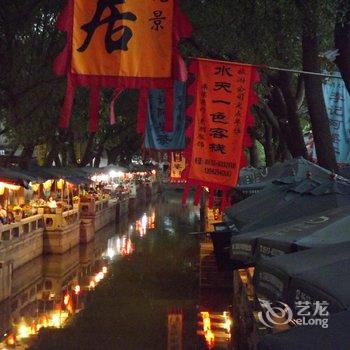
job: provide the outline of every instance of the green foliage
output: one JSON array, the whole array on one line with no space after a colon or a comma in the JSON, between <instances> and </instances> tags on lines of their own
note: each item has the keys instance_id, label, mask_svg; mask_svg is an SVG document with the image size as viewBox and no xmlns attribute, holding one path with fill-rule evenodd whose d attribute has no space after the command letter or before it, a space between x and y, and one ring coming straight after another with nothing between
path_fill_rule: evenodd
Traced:
<instances>
[{"instance_id":1,"label":"green foliage","mask_svg":"<svg viewBox=\"0 0 350 350\"><path fill-rule=\"evenodd\" d=\"M0 6L0 116L1 134L5 135L11 147L15 149L20 145L34 145L46 143L52 147L58 147L62 153L67 147L57 137L58 131L57 126L65 92L65 79L54 76L52 69L54 60L65 45L64 35L56 30L54 25L58 14L65 2L58 0L1 0ZM187 0L181 1L184 12L188 14L193 24L194 32L193 38L183 43L182 47L185 57L198 56L257 64L300 69L302 68L301 39L303 16L311 11L314 15L309 18L317 29L321 52L333 47L333 34L335 22L348 22L349 1L340 0ZM124 93L117 105L118 125L111 129L108 124L108 107L113 91L103 91L103 99L100 128L94 139L93 146L88 152L99 153L102 149L107 150L111 161L128 161L134 153L139 151L142 140L135 131L137 93L130 91ZM78 89L76 96L70 130L73 135L74 143L85 150L89 136L87 131L88 107L88 90ZM264 83L258 94L265 100L269 99L270 87ZM291 83L296 87L296 79Z\"/></svg>"},{"instance_id":2,"label":"green foliage","mask_svg":"<svg viewBox=\"0 0 350 350\"><path fill-rule=\"evenodd\" d=\"M0 117L1 133L5 135L9 147L15 149L19 146L46 144L63 152L67 149L66 142L62 143L58 138L58 122L64 98L66 83L64 78L56 77L52 70L53 62L65 45L65 36L56 30L55 25L56 19L65 2L54 0L26 0L25 2L16 0L1 0L0 5ZM102 99L100 128L94 139L94 145L88 152L94 152L105 144L111 149L123 144L126 149L122 158L130 159L135 151L135 145L140 146L140 136L135 133L137 95L133 92L126 92L120 100L117 107L118 124L115 128L109 127L109 102L113 93L111 89L102 92ZM89 138L88 127L88 117L89 95L88 89L78 88L76 93L70 128L74 141L75 146L85 150Z\"/></svg>"}]
</instances>

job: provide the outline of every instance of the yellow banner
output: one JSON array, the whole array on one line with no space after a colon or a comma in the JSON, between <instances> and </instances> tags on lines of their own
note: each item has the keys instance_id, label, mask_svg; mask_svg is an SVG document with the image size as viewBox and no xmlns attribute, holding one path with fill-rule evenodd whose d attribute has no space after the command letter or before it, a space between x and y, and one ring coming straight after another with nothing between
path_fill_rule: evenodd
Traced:
<instances>
[{"instance_id":1,"label":"yellow banner","mask_svg":"<svg viewBox=\"0 0 350 350\"><path fill-rule=\"evenodd\" d=\"M72 55L72 73L76 74L120 77L157 78L170 78L172 70L172 37L174 4L172 0L74 0L73 42Z\"/></svg>"}]
</instances>

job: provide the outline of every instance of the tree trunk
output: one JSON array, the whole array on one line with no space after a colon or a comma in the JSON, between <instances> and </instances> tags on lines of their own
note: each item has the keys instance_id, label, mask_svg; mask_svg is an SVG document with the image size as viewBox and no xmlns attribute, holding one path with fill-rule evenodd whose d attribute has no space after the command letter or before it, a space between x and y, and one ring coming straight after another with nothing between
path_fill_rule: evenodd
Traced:
<instances>
[{"instance_id":1,"label":"tree trunk","mask_svg":"<svg viewBox=\"0 0 350 350\"><path fill-rule=\"evenodd\" d=\"M32 158L33 153L34 149L34 145L26 145L28 146L24 146L19 162L19 167L22 169L27 169Z\"/></svg>"},{"instance_id":2,"label":"tree trunk","mask_svg":"<svg viewBox=\"0 0 350 350\"><path fill-rule=\"evenodd\" d=\"M84 155L81 162L79 166L82 167L84 167L91 163L94 157L94 143L95 133L91 133L89 137L87 145L85 150Z\"/></svg>"},{"instance_id":3,"label":"tree trunk","mask_svg":"<svg viewBox=\"0 0 350 350\"><path fill-rule=\"evenodd\" d=\"M59 148L59 144L55 139L52 144L51 149L46 158L44 165L46 167L51 167L53 162L58 158Z\"/></svg>"},{"instance_id":4,"label":"tree trunk","mask_svg":"<svg viewBox=\"0 0 350 350\"><path fill-rule=\"evenodd\" d=\"M344 18L341 18L341 14L346 7L345 1L341 1L339 5L339 14L337 17L337 21L334 34L336 48L339 50L339 55L336 59L335 62L337 66L346 85L347 89L350 95L350 11L349 6Z\"/></svg>"},{"instance_id":5,"label":"tree trunk","mask_svg":"<svg viewBox=\"0 0 350 350\"><path fill-rule=\"evenodd\" d=\"M256 146L256 142L254 138L252 147L249 147L249 154L250 166L257 168L259 163L258 156Z\"/></svg>"},{"instance_id":6,"label":"tree trunk","mask_svg":"<svg viewBox=\"0 0 350 350\"><path fill-rule=\"evenodd\" d=\"M264 137L265 137L264 149L265 153L265 159L266 165L267 167L271 167L274 163L274 152L272 138L273 131L271 126L266 123L264 123L265 129Z\"/></svg>"},{"instance_id":7,"label":"tree trunk","mask_svg":"<svg viewBox=\"0 0 350 350\"><path fill-rule=\"evenodd\" d=\"M277 117L282 138L285 142L290 152L293 157L297 157L298 153L296 149L294 140L289 124L289 120L287 108L284 97L281 90L276 84L273 89L271 96L271 100L269 104L269 107L273 113Z\"/></svg>"},{"instance_id":8,"label":"tree trunk","mask_svg":"<svg viewBox=\"0 0 350 350\"><path fill-rule=\"evenodd\" d=\"M305 75L306 100L308 105L317 156L319 165L330 170L337 170L337 165L328 118L324 101L321 77L309 75ZM320 64L318 54L318 40L316 35L316 31L306 17L304 23L302 44L303 48L303 66L305 71L320 72Z\"/></svg>"},{"instance_id":9,"label":"tree trunk","mask_svg":"<svg viewBox=\"0 0 350 350\"><path fill-rule=\"evenodd\" d=\"M282 93L285 106L287 114L288 126L291 137L289 140L291 153L293 154L293 157L302 157L307 158L307 152L301 127L298 113L298 107L297 100L293 93L292 88L292 74L289 72L279 72L279 76L277 82L279 88Z\"/></svg>"},{"instance_id":10,"label":"tree trunk","mask_svg":"<svg viewBox=\"0 0 350 350\"><path fill-rule=\"evenodd\" d=\"M69 133L67 149L69 161L69 163L75 167L79 166L78 165L74 147L75 137L74 139L74 134L71 130Z\"/></svg>"}]
</instances>

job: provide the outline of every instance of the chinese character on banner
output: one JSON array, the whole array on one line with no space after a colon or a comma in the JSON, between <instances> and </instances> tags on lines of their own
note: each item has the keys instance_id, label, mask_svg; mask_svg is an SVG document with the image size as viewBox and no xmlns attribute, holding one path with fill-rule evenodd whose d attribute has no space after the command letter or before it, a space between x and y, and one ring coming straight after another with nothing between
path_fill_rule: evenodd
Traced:
<instances>
[{"instance_id":1,"label":"chinese character on banner","mask_svg":"<svg viewBox=\"0 0 350 350\"><path fill-rule=\"evenodd\" d=\"M251 111L251 106L257 102L257 97L253 87L259 80L259 75L256 67L250 65L201 59L194 59L190 67L190 72L195 76L195 82L189 87L188 94L194 96L194 103L189 107L188 114L193 120L190 127L186 132L191 141L186 150L185 156L189 163L185 174L187 185L183 199L185 203L191 186L196 186L195 204L198 204L202 195L202 190L204 186L209 188L209 203L212 204L216 191L220 190L222 194L221 206L224 208L227 204L229 190L237 184L240 168L244 166L244 147L249 147L251 141L247 132L247 127L255 124Z\"/></svg>"},{"instance_id":2,"label":"chinese character on banner","mask_svg":"<svg viewBox=\"0 0 350 350\"><path fill-rule=\"evenodd\" d=\"M323 82L323 91L324 99L327 110L330 125L330 129L337 162L340 167L349 166L350 162L350 117L349 119L350 111L350 95L343 80L339 72L332 72L333 77L325 79ZM315 161L317 161L317 156L314 142L312 145L312 156Z\"/></svg>"},{"instance_id":3,"label":"chinese character on banner","mask_svg":"<svg viewBox=\"0 0 350 350\"><path fill-rule=\"evenodd\" d=\"M67 5L60 15L57 25L59 29L67 33L67 45L55 62L54 69L57 75L67 75L67 90L59 127L67 128L69 124L76 86L90 87L90 132L96 132L98 126L100 93L101 88L110 88L115 90L117 96L122 89L131 88L140 90L139 106L138 131L143 133L147 117L148 89L165 89L167 94L166 117L165 128L167 132L172 130L173 87L175 80L186 81L187 77L186 67L177 47L180 39L191 36L191 25L187 18L181 13L177 0L68 0Z\"/></svg>"},{"instance_id":4,"label":"chinese character on banner","mask_svg":"<svg viewBox=\"0 0 350 350\"><path fill-rule=\"evenodd\" d=\"M184 156L183 152L171 152L171 159L170 178L170 182L173 183L181 183L185 182L184 176L184 171L186 167L186 160Z\"/></svg>"},{"instance_id":5,"label":"chinese character on banner","mask_svg":"<svg viewBox=\"0 0 350 350\"><path fill-rule=\"evenodd\" d=\"M176 81L174 89L173 120L173 132L164 132L166 99L165 92L162 90L151 89L149 95L148 118L144 144L144 148L161 151L168 151L183 150L185 147L185 124L186 116L185 118L186 106L186 84L183 82Z\"/></svg>"}]
</instances>

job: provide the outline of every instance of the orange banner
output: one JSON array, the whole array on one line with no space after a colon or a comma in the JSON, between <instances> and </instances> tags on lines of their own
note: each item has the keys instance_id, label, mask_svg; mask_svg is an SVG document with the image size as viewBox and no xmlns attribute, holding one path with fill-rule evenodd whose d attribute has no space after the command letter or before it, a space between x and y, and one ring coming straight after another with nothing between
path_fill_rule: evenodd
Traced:
<instances>
[{"instance_id":1,"label":"orange banner","mask_svg":"<svg viewBox=\"0 0 350 350\"><path fill-rule=\"evenodd\" d=\"M73 41L71 72L74 74L156 78L166 78L171 77L173 16L174 6L173 0L112 0L74 0Z\"/></svg>"},{"instance_id":2,"label":"orange banner","mask_svg":"<svg viewBox=\"0 0 350 350\"><path fill-rule=\"evenodd\" d=\"M190 89L189 93L194 95L194 103L190 108L189 113L193 120L192 127L190 131L191 143L187 157L190 163L187 179L189 184L204 186L214 189L221 189L225 190L233 187L237 184L246 138L247 120L252 102L252 86L256 79L256 68L250 65L239 64L227 62L198 59L193 62L190 69L195 76L195 82Z\"/></svg>"}]
</instances>

